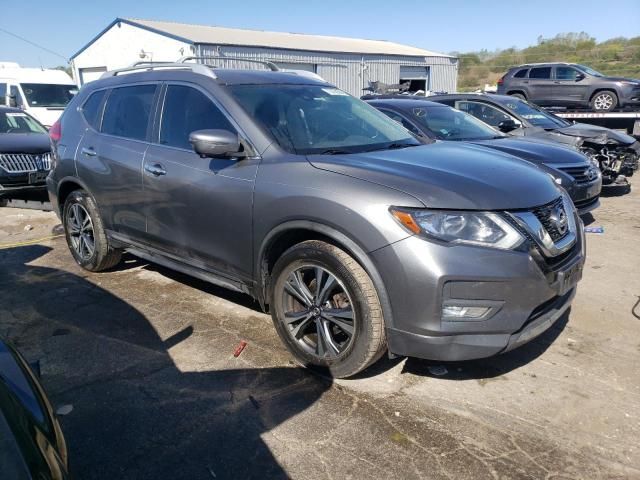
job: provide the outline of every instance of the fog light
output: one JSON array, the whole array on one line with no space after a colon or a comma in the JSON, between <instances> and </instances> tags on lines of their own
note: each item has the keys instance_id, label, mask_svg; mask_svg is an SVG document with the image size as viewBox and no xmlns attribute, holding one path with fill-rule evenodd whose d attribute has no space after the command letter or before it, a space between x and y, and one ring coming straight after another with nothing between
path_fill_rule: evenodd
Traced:
<instances>
[{"instance_id":1,"label":"fog light","mask_svg":"<svg viewBox=\"0 0 640 480\"><path fill-rule=\"evenodd\" d=\"M469 320L479 319L485 316L491 309L491 307L467 306L444 305L442 308L442 320L458 320L471 319Z\"/></svg>"}]
</instances>

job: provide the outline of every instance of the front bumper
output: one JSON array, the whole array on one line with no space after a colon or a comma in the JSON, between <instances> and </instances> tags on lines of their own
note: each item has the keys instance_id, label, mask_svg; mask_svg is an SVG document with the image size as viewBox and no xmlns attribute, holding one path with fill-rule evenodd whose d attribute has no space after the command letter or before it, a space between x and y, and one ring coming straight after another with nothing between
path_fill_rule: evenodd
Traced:
<instances>
[{"instance_id":1,"label":"front bumper","mask_svg":"<svg viewBox=\"0 0 640 480\"><path fill-rule=\"evenodd\" d=\"M448 361L465 360L490 356L516 347L534 338L555 323L569 307L575 294L575 285L568 286L562 281L566 271L581 271L585 259L584 236L581 222L577 220L580 232L576 243L569 251L550 263L533 247L528 251L505 251L469 246L445 246L414 236L373 252L372 256L383 278L390 300L393 319L386 325L390 353L398 355ZM442 304L492 306L491 314L481 320L442 320Z\"/></svg>"},{"instance_id":2,"label":"front bumper","mask_svg":"<svg viewBox=\"0 0 640 480\"><path fill-rule=\"evenodd\" d=\"M576 182L567 190L577 210L579 215L583 215L598 208L600 204L599 198L602 188L602 178L600 175L597 179L589 183L578 183Z\"/></svg>"},{"instance_id":3,"label":"front bumper","mask_svg":"<svg viewBox=\"0 0 640 480\"><path fill-rule=\"evenodd\" d=\"M8 197L29 192L40 191L44 191L46 188L46 183L44 180L33 183L30 182L29 173L11 173L0 171L0 197Z\"/></svg>"}]
</instances>

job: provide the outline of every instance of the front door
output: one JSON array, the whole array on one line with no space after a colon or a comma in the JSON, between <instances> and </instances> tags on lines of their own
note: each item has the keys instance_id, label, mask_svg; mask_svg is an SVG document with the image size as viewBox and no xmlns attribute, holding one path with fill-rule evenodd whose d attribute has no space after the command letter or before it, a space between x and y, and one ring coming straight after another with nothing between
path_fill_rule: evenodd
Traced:
<instances>
[{"instance_id":1,"label":"front door","mask_svg":"<svg viewBox=\"0 0 640 480\"><path fill-rule=\"evenodd\" d=\"M553 91L554 104L560 106L576 104L580 104L583 100L588 100L587 96L589 87L588 82L578 70L569 66L555 66L555 77Z\"/></svg>"},{"instance_id":2,"label":"front door","mask_svg":"<svg viewBox=\"0 0 640 480\"><path fill-rule=\"evenodd\" d=\"M188 139L191 132L204 129L220 129L238 132L231 122L207 93L190 84L170 84L166 87L157 142L150 147L145 156L143 171L147 226L147 240L152 246L201 268L236 279L247 280L252 277L252 210L254 183L259 159L224 159L202 158L193 151Z\"/></svg>"}]
</instances>

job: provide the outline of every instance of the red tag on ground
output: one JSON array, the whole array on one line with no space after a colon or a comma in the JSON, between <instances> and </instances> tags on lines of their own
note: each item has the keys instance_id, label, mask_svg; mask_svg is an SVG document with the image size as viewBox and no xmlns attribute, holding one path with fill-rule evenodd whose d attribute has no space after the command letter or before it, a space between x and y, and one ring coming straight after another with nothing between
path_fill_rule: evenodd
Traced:
<instances>
[{"instance_id":1,"label":"red tag on ground","mask_svg":"<svg viewBox=\"0 0 640 480\"><path fill-rule=\"evenodd\" d=\"M247 345L247 342L243 340L244 341L241 341L234 351L233 355L234 357L238 357L240 355Z\"/></svg>"}]
</instances>

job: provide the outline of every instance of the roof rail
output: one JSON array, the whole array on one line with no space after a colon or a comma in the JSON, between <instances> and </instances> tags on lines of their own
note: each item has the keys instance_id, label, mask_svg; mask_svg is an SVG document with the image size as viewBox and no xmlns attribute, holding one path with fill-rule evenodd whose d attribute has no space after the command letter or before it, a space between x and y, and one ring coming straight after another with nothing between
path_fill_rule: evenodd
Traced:
<instances>
[{"instance_id":1,"label":"roof rail","mask_svg":"<svg viewBox=\"0 0 640 480\"><path fill-rule=\"evenodd\" d=\"M211 68L203 64L175 62L154 62L144 61L142 62L137 62L128 67L108 71L102 74L101 79L128 73L132 73L145 71L164 70L190 70L196 73L204 75L214 79L217 77Z\"/></svg>"},{"instance_id":2,"label":"roof rail","mask_svg":"<svg viewBox=\"0 0 640 480\"><path fill-rule=\"evenodd\" d=\"M185 63L190 60L230 60L243 61L253 63L261 64L266 66L272 71L280 71L280 68L274 63L270 61L257 60L253 59L249 59L241 57L229 56L186 56L179 59L177 63Z\"/></svg>"}]
</instances>

